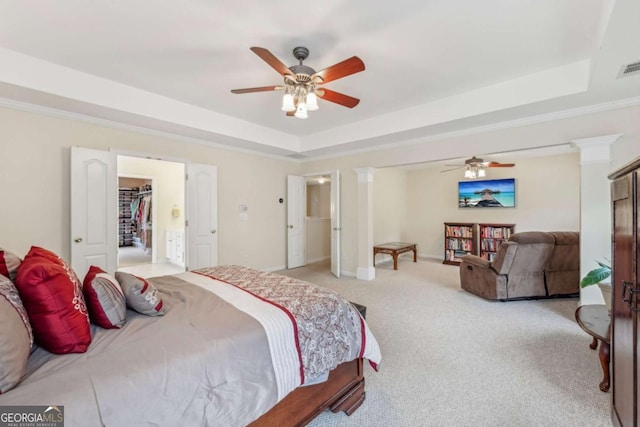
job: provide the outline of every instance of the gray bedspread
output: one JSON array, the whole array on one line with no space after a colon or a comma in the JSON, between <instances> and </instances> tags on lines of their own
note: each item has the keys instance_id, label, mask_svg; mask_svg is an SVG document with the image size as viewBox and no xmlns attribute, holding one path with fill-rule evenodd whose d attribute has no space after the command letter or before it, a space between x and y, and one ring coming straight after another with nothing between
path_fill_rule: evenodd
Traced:
<instances>
[{"instance_id":1,"label":"gray bedspread","mask_svg":"<svg viewBox=\"0 0 640 427\"><path fill-rule=\"evenodd\" d=\"M161 317L148 317L129 310L126 324L121 330L106 330L92 325L92 344L85 354L54 355L37 347L29 359L28 375L18 387L0 396L0 405L65 405L65 426L239 426L248 424L272 407L277 401L276 385L268 343L263 327L256 320L210 292L170 276L153 279L162 296L167 313Z\"/></svg>"}]
</instances>

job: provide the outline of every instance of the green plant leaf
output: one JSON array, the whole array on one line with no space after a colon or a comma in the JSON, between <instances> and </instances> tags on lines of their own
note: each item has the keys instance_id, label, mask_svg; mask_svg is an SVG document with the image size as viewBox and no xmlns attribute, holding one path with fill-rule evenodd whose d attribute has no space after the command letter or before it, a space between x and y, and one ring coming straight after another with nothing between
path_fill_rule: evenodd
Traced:
<instances>
[{"instance_id":1,"label":"green plant leaf","mask_svg":"<svg viewBox=\"0 0 640 427\"><path fill-rule=\"evenodd\" d=\"M600 265L600 267L605 268L611 270L611 266L599 261L597 261L598 265Z\"/></svg>"},{"instance_id":2,"label":"green plant leaf","mask_svg":"<svg viewBox=\"0 0 640 427\"><path fill-rule=\"evenodd\" d=\"M604 266L590 271L587 274L582 280L580 284L581 288L599 283L600 282L607 278L611 275L611 270L608 266Z\"/></svg>"}]
</instances>

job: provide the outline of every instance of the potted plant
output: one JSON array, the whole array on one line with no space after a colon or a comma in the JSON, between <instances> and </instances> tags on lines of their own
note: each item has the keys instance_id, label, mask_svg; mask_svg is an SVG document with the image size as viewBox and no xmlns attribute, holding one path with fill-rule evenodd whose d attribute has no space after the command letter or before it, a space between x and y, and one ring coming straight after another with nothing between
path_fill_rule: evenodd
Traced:
<instances>
[{"instance_id":1,"label":"potted plant","mask_svg":"<svg viewBox=\"0 0 640 427\"><path fill-rule=\"evenodd\" d=\"M602 262L597 261L599 267L588 272L581 280L580 287L584 288L591 285L598 284L602 292L605 303L610 311L611 286L609 282L604 282L612 273L611 266Z\"/></svg>"}]
</instances>

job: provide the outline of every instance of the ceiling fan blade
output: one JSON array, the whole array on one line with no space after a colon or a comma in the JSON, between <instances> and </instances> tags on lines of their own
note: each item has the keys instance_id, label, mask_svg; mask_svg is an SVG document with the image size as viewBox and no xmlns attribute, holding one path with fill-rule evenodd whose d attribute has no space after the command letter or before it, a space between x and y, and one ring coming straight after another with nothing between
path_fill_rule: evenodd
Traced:
<instances>
[{"instance_id":1,"label":"ceiling fan blade","mask_svg":"<svg viewBox=\"0 0 640 427\"><path fill-rule=\"evenodd\" d=\"M327 89L323 88L321 89L317 89L316 92L317 96L325 100L339 104L346 107L351 108L355 107L360 101L359 99L337 92Z\"/></svg>"},{"instance_id":2,"label":"ceiling fan blade","mask_svg":"<svg viewBox=\"0 0 640 427\"><path fill-rule=\"evenodd\" d=\"M463 167L467 165L463 164L444 164L444 166L449 167Z\"/></svg>"},{"instance_id":3,"label":"ceiling fan blade","mask_svg":"<svg viewBox=\"0 0 640 427\"><path fill-rule=\"evenodd\" d=\"M284 76L293 74L289 68L285 65L267 49L259 47L251 47L250 50L251 50L279 73Z\"/></svg>"},{"instance_id":4,"label":"ceiling fan blade","mask_svg":"<svg viewBox=\"0 0 640 427\"><path fill-rule=\"evenodd\" d=\"M239 94L258 92L272 91L277 90L281 90L285 88L282 86L265 86L263 87L248 88L242 89L237 89L231 90L232 93Z\"/></svg>"},{"instance_id":5,"label":"ceiling fan blade","mask_svg":"<svg viewBox=\"0 0 640 427\"><path fill-rule=\"evenodd\" d=\"M361 71L365 70L365 66L362 60L356 56L352 57L318 72L311 76L314 81L318 78L321 79L318 83L325 83L339 79Z\"/></svg>"},{"instance_id":6,"label":"ceiling fan blade","mask_svg":"<svg viewBox=\"0 0 640 427\"><path fill-rule=\"evenodd\" d=\"M456 167L451 169L441 170L440 173L448 172L458 170L464 167L465 166L458 166L460 167Z\"/></svg>"},{"instance_id":7,"label":"ceiling fan blade","mask_svg":"<svg viewBox=\"0 0 640 427\"><path fill-rule=\"evenodd\" d=\"M488 162L490 163L486 166L489 167L512 167L516 165L513 163L506 163L492 162Z\"/></svg>"},{"instance_id":8,"label":"ceiling fan blade","mask_svg":"<svg viewBox=\"0 0 640 427\"><path fill-rule=\"evenodd\" d=\"M284 113L287 115L285 116L292 117L293 117L295 113L295 111L292 111Z\"/></svg>"}]
</instances>

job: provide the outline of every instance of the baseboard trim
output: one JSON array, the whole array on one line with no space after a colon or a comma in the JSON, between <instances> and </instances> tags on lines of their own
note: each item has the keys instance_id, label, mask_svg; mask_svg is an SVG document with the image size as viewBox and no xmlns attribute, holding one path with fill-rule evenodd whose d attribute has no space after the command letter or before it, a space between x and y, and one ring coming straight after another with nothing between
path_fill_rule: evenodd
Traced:
<instances>
[{"instance_id":1,"label":"baseboard trim","mask_svg":"<svg viewBox=\"0 0 640 427\"><path fill-rule=\"evenodd\" d=\"M331 256L322 256L324 257L319 257L311 259L309 259L305 262L308 264L323 261L331 258Z\"/></svg>"},{"instance_id":2,"label":"baseboard trim","mask_svg":"<svg viewBox=\"0 0 640 427\"><path fill-rule=\"evenodd\" d=\"M286 270L286 266L282 265L283 266L269 267L261 269L262 271L269 272L274 272L282 270ZM351 271L341 270L340 273L341 276L357 278L357 274L356 273Z\"/></svg>"},{"instance_id":3,"label":"baseboard trim","mask_svg":"<svg viewBox=\"0 0 640 427\"><path fill-rule=\"evenodd\" d=\"M427 259L431 259L441 261L445 260L444 259L442 255L436 255L421 253L419 253L417 254L418 258Z\"/></svg>"},{"instance_id":4,"label":"baseboard trim","mask_svg":"<svg viewBox=\"0 0 640 427\"><path fill-rule=\"evenodd\" d=\"M358 267L357 269L356 278L361 280L365 280L369 281L375 279L375 268L373 267Z\"/></svg>"}]
</instances>

